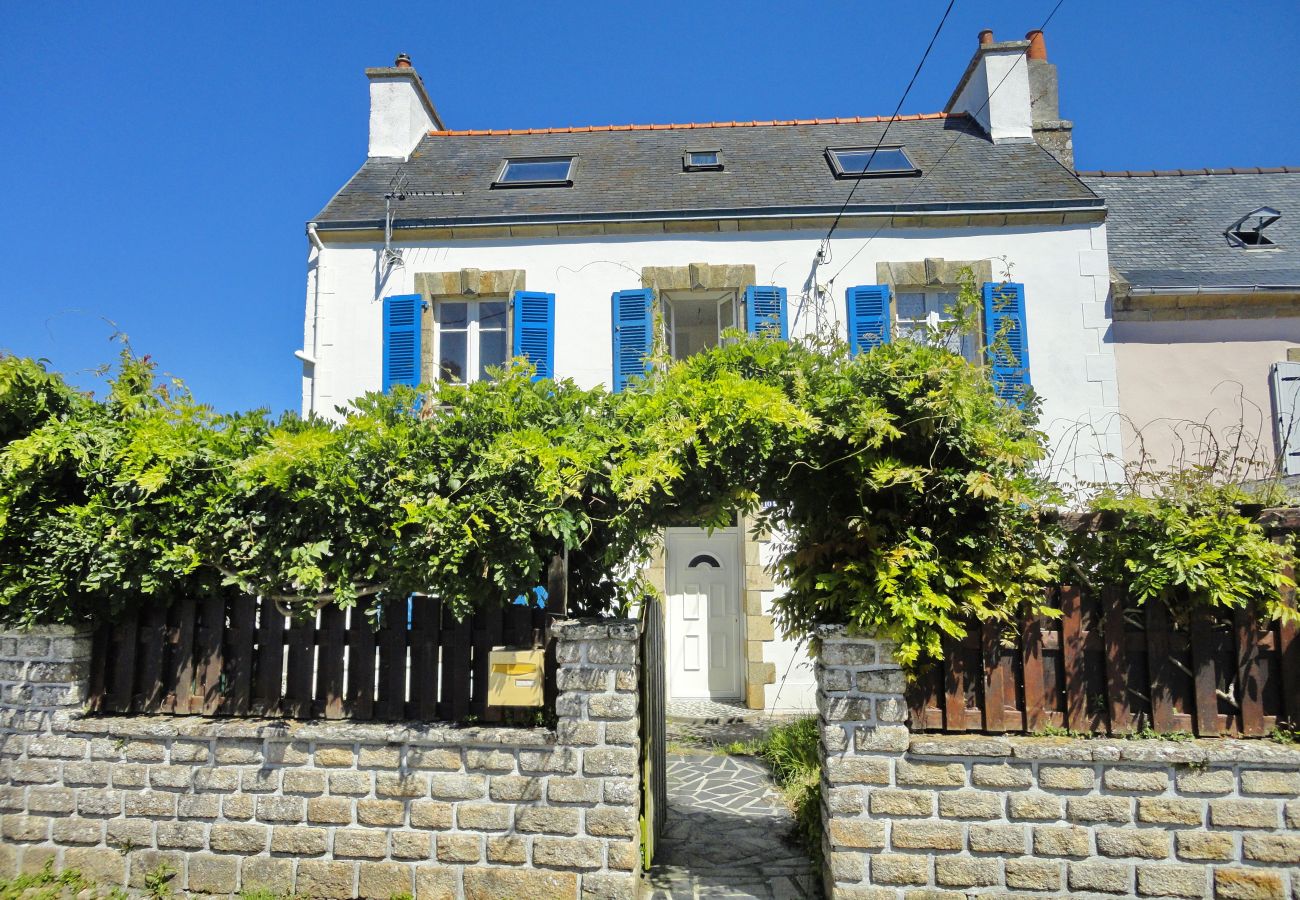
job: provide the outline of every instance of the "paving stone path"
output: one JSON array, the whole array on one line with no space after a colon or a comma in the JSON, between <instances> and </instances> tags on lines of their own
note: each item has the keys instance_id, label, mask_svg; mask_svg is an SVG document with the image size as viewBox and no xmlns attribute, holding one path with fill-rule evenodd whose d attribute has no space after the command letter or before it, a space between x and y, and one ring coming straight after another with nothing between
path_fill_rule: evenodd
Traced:
<instances>
[{"instance_id":1,"label":"paving stone path","mask_svg":"<svg viewBox=\"0 0 1300 900\"><path fill-rule=\"evenodd\" d=\"M753 758L700 752L669 753L667 764L669 805L664 836L658 846L649 879L652 900L694 900L698 898L751 898L755 900L813 900L821 897L820 881L805 853L789 837L793 821L763 764Z\"/></svg>"}]
</instances>

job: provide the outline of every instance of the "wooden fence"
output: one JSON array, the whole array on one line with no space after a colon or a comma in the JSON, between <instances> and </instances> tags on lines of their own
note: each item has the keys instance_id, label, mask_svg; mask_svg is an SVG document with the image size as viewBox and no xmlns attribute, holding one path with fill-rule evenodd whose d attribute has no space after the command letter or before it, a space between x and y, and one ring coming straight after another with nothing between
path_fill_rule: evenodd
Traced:
<instances>
[{"instance_id":1,"label":"wooden fence","mask_svg":"<svg viewBox=\"0 0 1300 900\"><path fill-rule=\"evenodd\" d=\"M95 636L91 675L91 708L97 712L369 720L462 721L472 717L489 723L533 715L487 706L488 654L493 646L531 646L546 639L547 611L515 605L485 609L459 623L438 598L416 596L382 605L376 631L360 610L327 606L314 616L288 619L271 603L245 594L200 600L182 599L168 607L152 606L117 624L100 627ZM546 709L554 709L554 647L546 655Z\"/></svg>"},{"instance_id":2,"label":"wooden fence","mask_svg":"<svg viewBox=\"0 0 1300 900\"><path fill-rule=\"evenodd\" d=\"M912 728L919 731L1040 732L1054 728L1117 735L1148 729L1161 733L1186 732L1202 736L1264 736L1279 722L1300 723L1300 642L1293 626L1261 626L1253 611L1213 612L1202 609L1180 624L1161 601L1137 607L1120 589L1090 593L1071 586L1048 589L1048 602L1062 612L1059 618L1033 617L1011 627L974 624L965 640L946 644L943 662L931 666L909 690Z\"/></svg>"}]
</instances>

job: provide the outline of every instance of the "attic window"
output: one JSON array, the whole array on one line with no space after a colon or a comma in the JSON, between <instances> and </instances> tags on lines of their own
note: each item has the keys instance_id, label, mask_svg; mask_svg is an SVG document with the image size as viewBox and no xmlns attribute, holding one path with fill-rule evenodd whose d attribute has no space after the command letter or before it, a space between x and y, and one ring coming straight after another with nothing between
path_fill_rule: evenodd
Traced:
<instances>
[{"instance_id":1,"label":"attic window","mask_svg":"<svg viewBox=\"0 0 1300 900\"><path fill-rule=\"evenodd\" d=\"M722 171L724 167L720 150L687 150L683 158L683 171Z\"/></svg>"},{"instance_id":2,"label":"attic window","mask_svg":"<svg viewBox=\"0 0 1300 900\"><path fill-rule=\"evenodd\" d=\"M893 176L916 176L922 174L901 147L827 148L826 155L836 178L888 177Z\"/></svg>"},{"instance_id":3,"label":"attic window","mask_svg":"<svg viewBox=\"0 0 1300 900\"><path fill-rule=\"evenodd\" d=\"M1281 218L1281 214L1278 210L1268 207L1260 207L1247 214L1228 229L1227 234L1230 242L1239 247L1246 249L1264 249L1276 246L1274 241L1264 234L1264 230Z\"/></svg>"},{"instance_id":4,"label":"attic window","mask_svg":"<svg viewBox=\"0 0 1300 900\"><path fill-rule=\"evenodd\" d=\"M576 158L572 156L554 156L549 157L515 158L505 160L493 187L572 186L572 170Z\"/></svg>"}]
</instances>

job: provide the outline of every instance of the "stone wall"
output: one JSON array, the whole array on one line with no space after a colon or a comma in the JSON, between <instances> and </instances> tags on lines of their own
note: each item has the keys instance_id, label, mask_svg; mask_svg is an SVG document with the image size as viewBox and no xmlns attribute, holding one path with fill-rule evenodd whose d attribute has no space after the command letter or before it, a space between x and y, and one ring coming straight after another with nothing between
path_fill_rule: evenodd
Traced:
<instances>
[{"instance_id":1,"label":"stone wall","mask_svg":"<svg viewBox=\"0 0 1300 900\"><path fill-rule=\"evenodd\" d=\"M824 769L825 880L830 898L884 898L1040 897L1070 894L1258 900L1300 897L1300 751L1265 741L1197 740L1188 742L911 734L906 724L903 677L887 641L846 637L841 629L825 630L817 669Z\"/></svg>"},{"instance_id":2,"label":"stone wall","mask_svg":"<svg viewBox=\"0 0 1300 900\"><path fill-rule=\"evenodd\" d=\"M224 894L258 888L319 898L390 897L408 893L420 898L635 897L639 866L638 631L633 621L558 624L557 729L534 729L157 717L82 717L90 637L65 629L0 635L0 874L36 870L52 858L60 868L76 868L105 885L143 886L146 874L165 864L175 872L171 885L180 892Z\"/></svg>"}]
</instances>

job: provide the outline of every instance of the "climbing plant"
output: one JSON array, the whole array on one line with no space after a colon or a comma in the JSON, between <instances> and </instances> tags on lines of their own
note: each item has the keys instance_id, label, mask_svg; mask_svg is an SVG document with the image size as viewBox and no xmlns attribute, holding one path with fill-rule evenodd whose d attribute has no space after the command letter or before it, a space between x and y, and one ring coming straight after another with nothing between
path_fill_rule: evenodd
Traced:
<instances>
[{"instance_id":1,"label":"climbing plant","mask_svg":"<svg viewBox=\"0 0 1300 900\"><path fill-rule=\"evenodd\" d=\"M327 602L373 610L377 598L420 592L441 595L456 613L534 593L553 554L568 553L571 613L623 610L650 590L640 574L666 524L728 524L743 513L775 536L775 573L785 586L775 613L787 634L807 637L819 623L844 623L894 636L904 665L941 655L944 635L960 637L970 619L1006 621L1039 604L1062 561L1094 577L1132 579L1142 597L1166 596L1180 577L1203 602L1233 606L1277 590L1280 555L1248 524L1230 517L1227 495L1208 505L1101 492L1095 506L1123 513L1132 533L1098 550L1042 524L1042 512L1061 499L1038 471L1046 449L1032 394L1022 409L1000 401L981 370L951 350L954 325L853 356L834 338L790 342L735 334L719 347L681 361L659 358L620 394L534 377L523 362L469 386L444 384L361 396L334 418L217 413L126 348L102 400L75 390L37 361L0 356L0 619L66 621L114 617L130 607L237 585L303 611Z\"/></svg>"}]
</instances>

